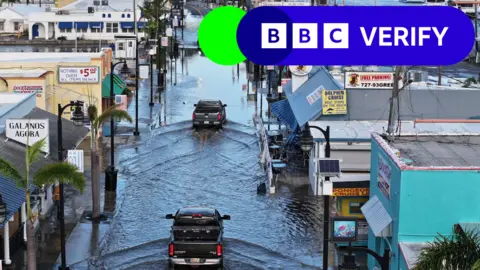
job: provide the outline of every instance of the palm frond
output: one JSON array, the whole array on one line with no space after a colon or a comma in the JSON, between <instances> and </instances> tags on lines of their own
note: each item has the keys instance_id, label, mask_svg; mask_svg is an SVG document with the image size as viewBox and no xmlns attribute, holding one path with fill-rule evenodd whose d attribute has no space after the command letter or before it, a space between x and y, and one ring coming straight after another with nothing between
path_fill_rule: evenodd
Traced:
<instances>
[{"instance_id":1,"label":"palm frond","mask_svg":"<svg viewBox=\"0 0 480 270\"><path fill-rule=\"evenodd\" d=\"M4 177L9 179L14 180L19 187L24 188L25 186L25 180L24 178L16 168L8 161L4 159L0 158L0 175L4 176Z\"/></svg>"},{"instance_id":2,"label":"palm frond","mask_svg":"<svg viewBox=\"0 0 480 270\"><path fill-rule=\"evenodd\" d=\"M131 123L133 120L131 116L126 111L117 109L120 105L121 104L117 104L115 105L110 107L95 119L93 123L94 127L98 129L99 126L104 122L112 117L117 120L122 121L127 121Z\"/></svg>"},{"instance_id":3,"label":"palm frond","mask_svg":"<svg viewBox=\"0 0 480 270\"><path fill-rule=\"evenodd\" d=\"M52 184L56 184L56 181L63 184L70 184L81 192L84 190L86 183L85 175L77 170L79 169L75 165L65 162L59 162L57 163L49 164L43 167L36 172L33 183L37 186Z\"/></svg>"},{"instance_id":4,"label":"palm frond","mask_svg":"<svg viewBox=\"0 0 480 270\"><path fill-rule=\"evenodd\" d=\"M27 154L27 162L26 166L30 167L31 165L39 160L42 149L45 146L46 142L46 138L44 138L36 142L31 146L27 146L26 148Z\"/></svg>"},{"instance_id":5,"label":"palm frond","mask_svg":"<svg viewBox=\"0 0 480 270\"><path fill-rule=\"evenodd\" d=\"M440 235L431 243L429 247L423 250L420 255L415 269L420 270L452 269L471 269L480 258L480 236L479 232L473 231L461 232L455 230L452 236L446 236Z\"/></svg>"}]
</instances>

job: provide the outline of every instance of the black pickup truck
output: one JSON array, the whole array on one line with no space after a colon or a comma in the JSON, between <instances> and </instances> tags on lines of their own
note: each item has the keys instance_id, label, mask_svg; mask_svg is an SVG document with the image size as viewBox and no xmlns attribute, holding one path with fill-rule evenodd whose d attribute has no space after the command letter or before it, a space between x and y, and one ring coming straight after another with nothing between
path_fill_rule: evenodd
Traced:
<instances>
[{"instance_id":1,"label":"black pickup truck","mask_svg":"<svg viewBox=\"0 0 480 270\"><path fill-rule=\"evenodd\" d=\"M166 215L166 219L173 219L173 222L168 250L169 260L169 268L174 270L178 266L215 266L218 270L223 269L223 220L231 220L229 215L221 216L217 210L212 208L198 207L188 207L179 209L174 215L170 214Z\"/></svg>"},{"instance_id":2,"label":"black pickup truck","mask_svg":"<svg viewBox=\"0 0 480 270\"><path fill-rule=\"evenodd\" d=\"M192 115L192 127L196 128L200 126L215 126L221 129L226 120L226 112L225 108L227 105L222 103L220 100L200 100L196 105L194 103L195 109Z\"/></svg>"}]
</instances>

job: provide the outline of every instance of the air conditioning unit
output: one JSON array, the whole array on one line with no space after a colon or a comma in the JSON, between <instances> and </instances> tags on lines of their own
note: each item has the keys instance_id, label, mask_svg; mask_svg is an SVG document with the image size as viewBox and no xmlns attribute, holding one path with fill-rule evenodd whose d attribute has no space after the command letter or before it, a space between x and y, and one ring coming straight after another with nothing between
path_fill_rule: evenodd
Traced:
<instances>
[{"instance_id":1,"label":"air conditioning unit","mask_svg":"<svg viewBox=\"0 0 480 270\"><path fill-rule=\"evenodd\" d=\"M409 80L413 80L413 82L423 82L428 81L428 72L424 71L410 71L408 74L408 78Z\"/></svg>"},{"instance_id":2,"label":"air conditioning unit","mask_svg":"<svg viewBox=\"0 0 480 270\"><path fill-rule=\"evenodd\" d=\"M101 3L102 6L108 6L109 5L108 0L102 0Z\"/></svg>"},{"instance_id":3,"label":"air conditioning unit","mask_svg":"<svg viewBox=\"0 0 480 270\"><path fill-rule=\"evenodd\" d=\"M88 7L88 13L91 14L95 12L94 7Z\"/></svg>"},{"instance_id":4,"label":"air conditioning unit","mask_svg":"<svg viewBox=\"0 0 480 270\"><path fill-rule=\"evenodd\" d=\"M100 6L100 0L94 0L93 2L94 6Z\"/></svg>"}]
</instances>

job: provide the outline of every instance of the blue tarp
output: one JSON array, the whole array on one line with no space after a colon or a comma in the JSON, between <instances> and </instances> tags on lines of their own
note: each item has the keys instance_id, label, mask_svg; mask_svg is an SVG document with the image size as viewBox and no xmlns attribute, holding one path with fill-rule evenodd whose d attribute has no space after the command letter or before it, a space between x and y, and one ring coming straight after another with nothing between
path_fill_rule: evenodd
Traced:
<instances>
[{"instance_id":1,"label":"blue tarp","mask_svg":"<svg viewBox=\"0 0 480 270\"><path fill-rule=\"evenodd\" d=\"M313 120L322 113L322 102L321 95L323 89L328 90L342 90L343 88L330 74L327 69L322 66L314 66L309 76L309 79L294 92L292 92L292 81L290 81L284 85L283 89L288 99L287 99L289 103L297 122L300 127L309 121Z\"/></svg>"},{"instance_id":2,"label":"blue tarp","mask_svg":"<svg viewBox=\"0 0 480 270\"><path fill-rule=\"evenodd\" d=\"M145 27L147 23L143 21L141 22L137 22L137 27L140 29Z\"/></svg>"},{"instance_id":3,"label":"blue tarp","mask_svg":"<svg viewBox=\"0 0 480 270\"><path fill-rule=\"evenodd\" d=\"M69 29L73 28L73 23L71 22L59 22L58 25L59 29Z\"/></svg>"},{"instance_id":4,"label":"blue tarp","mask_svg":"<svg viewBox=\"0 0 480 270\"><path fill-rule=\"evenodd\" d=\"M90 28L103 28L103 22L90 22Z\"/></svg>"},{"instance_id":5,"label":"blue tarp","mask_svg":"<svg viewBox=\"0 0 480 270\"><path fill-rule=\"evenodd\" d=\"M122 28L126 29L133 28L134 28L134 22L120 22L121 29Z\"/></svg>"},{"instance_id":6,"label":"blue tarp","mask_svg":"<svg viewBox=\"0 0 480 270\"><path fill-rule=\"evenodd\" d=\"M15 182L4 177L0 175L0 193L2 197L3 202L7 204L7 215L6 220L9 220L15 213L19 211L19 209L25 201L26 197L25 196L25 189L17 187ZM32 192L36 187L30 184L30 191ZM0 229L3 228L4 224L0 224Z\"/></svg>"},{"instance_id":7,"label":"blue tarp","mask_svg":"<svg viewBox=\"0 0 480 270\"><path fill-rule=\"evenodd\" d=\"M271 112L283 123L289 126L290 129L295 130L298 125L297 121L288 101L289 100L280 100L282 101L275 102L271 104Z\"/></svg>"},{"instance_id":8,"label":"blue tarp","mask_svg":"<svg viewBox=\"0 0 480 270\"><path fill-rule=\"evenodd\" d=\"M89 23L87 22L75 22L74 25L75 27L73 28L80 29L88 29L89 25Z\"/></svg>"}]
</instances>

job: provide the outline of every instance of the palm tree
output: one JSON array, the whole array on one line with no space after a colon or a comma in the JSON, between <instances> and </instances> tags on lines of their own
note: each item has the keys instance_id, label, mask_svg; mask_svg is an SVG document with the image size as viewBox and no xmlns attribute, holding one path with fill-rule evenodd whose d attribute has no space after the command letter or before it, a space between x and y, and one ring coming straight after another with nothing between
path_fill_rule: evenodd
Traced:
<instances>
[{"instance_id":1,"label":"palm tree","mask_svg":"<svg viewBox=\"0 0 480 270\"><path fill-rule=\"evenodd\" d=\"M25 172L23 174L9 162L1 157L0 160L0 174L9 179L15 180L18 186L25 189L27 217L27 240L28 268L30 270L36 270L36 252L36 241L34 227L35 218L32 212L30 198L30 167L39 160L42 148L45 146L45 138L29 146L29 137L27 137L27 143L25 161L26 161ZM75 165L63 162L58 162L44 166L33 175L33 184L40 188L44 185L52 185L58 182L64 184L71 184L82 192L85 186L86 181L84 176Z\"/></svg>"},{"instance_id":2,"label":"palm tree","mask_svg":"<svg viewBox=\"0 0 480 270\"><path fill-rule=\"evenodd\" d=\"M97 144L98 132L99 128L104 122L112 117L120 121L124 120L131 123L133 120L131 116L126 111L116 109L120 106L118 104L110 107L102 113L103 114L98 115L98 110L94 103L95 102L91 102L87 109L88 113L88 117L91 124L91 143L91 170L92 192L92 219L97 219L101 217L100 201L99 164L99 157L97 153Z\"/></svg>"},{"instance_id":3,"label":"palm tree","mask_svg":"<svg viewBox=\"0 0 480 270\"><path fill-rule=\"evenodd\" d=\"M453 236L444 236L439 234L432 243L428 243L431 245L422 251L417 262L415 269L418 270L446 270L471 269L480 270L480 233L473 231L454 230Z\"/></svg>"}]
</instances>

